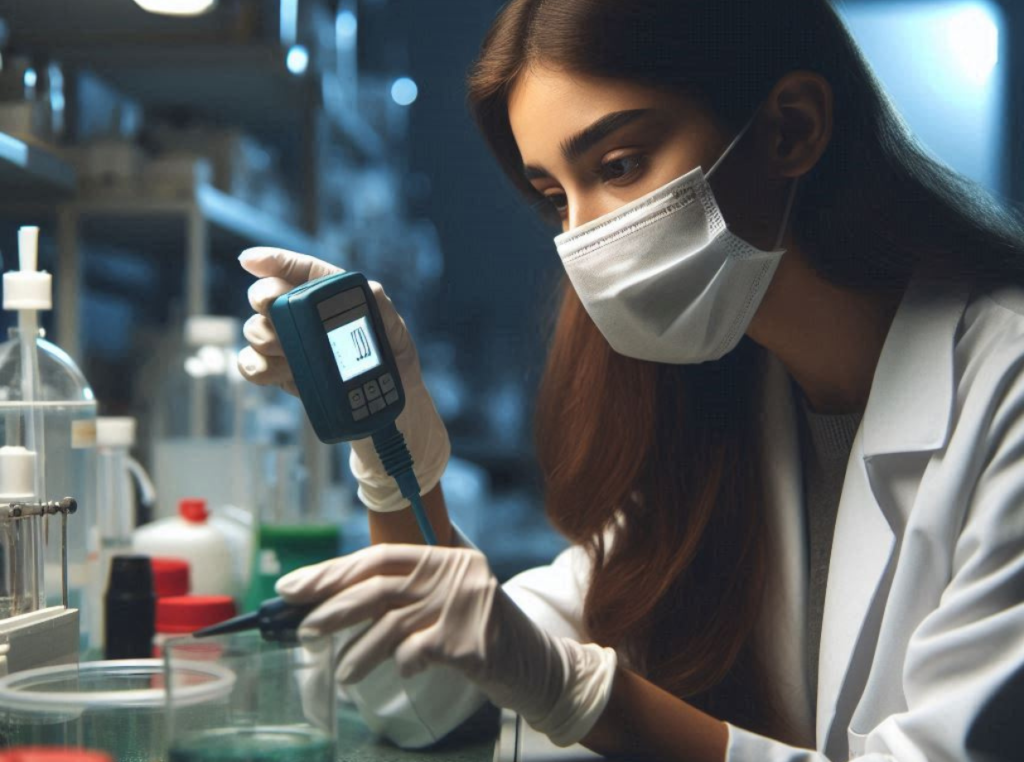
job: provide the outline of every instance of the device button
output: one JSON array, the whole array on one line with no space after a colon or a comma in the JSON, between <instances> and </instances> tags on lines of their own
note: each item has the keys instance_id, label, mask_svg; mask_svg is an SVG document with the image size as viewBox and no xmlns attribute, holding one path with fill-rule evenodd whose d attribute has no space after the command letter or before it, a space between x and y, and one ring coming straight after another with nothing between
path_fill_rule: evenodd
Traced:
<instances>
[{"instance_id":1,"label":"device button","mask_svg":"<svg viewBox=\"0 0 1024 762\"><path fill-rule=\"evenodd\" d=\"M393 390L385 395L385 402L389 405L396 404L399 400L399 395L397 391Z\"/></svg>"},{"instance_id":2,"label":"device button","mask_svg":"<svg viewBox=\"0 0 1024 762\"><path fill-rule=\"evenodd\" d=\"M395 388L395 384L393 378L390 373L385 373L378 379L381 390L385 395L394 390Z\"/></svg>"},{"instance_id":3,"label":"device button","mask_svg":"<svg viewBox=\"0 0 1024 762\"><path fill-rule=\"evenodd\" d=\"M350 405L353 410L366 405L364 394L362 389L356 389L348 392L348 397Z\"/></svg>"},{"instance_id":4,"label":"device button","mask_svg":"<svg viewBox=\"0 0 1024 762\"><path fill-rule=\"evenodd\" d=\"M372 401L377 399L382 396L381 390L377 382L378 381L369 381L362 386L366 394L367 399Z\"/></svg>"},{"instance_id":5,"label":"device button","mask_svg":"<svg viewBox=\"0 0 1024 762\"><path fill-rule=\"evenodd\" d=\"M371 413L375 413L379 412L385 408L386 404L384 400L380 398L373 400L369 403L369 408Z\"/></svg>"},{"instance_id":6,"label":"device button","mask_svg":"<svg viewBox=\"0 0 1024 762\"><path fill-rule=\"evenodd\" d=\"M369 410L365 405L356 409L352 413L354 421L360 421L367 418L369 415Z\"/></svg>"}]
</instances>

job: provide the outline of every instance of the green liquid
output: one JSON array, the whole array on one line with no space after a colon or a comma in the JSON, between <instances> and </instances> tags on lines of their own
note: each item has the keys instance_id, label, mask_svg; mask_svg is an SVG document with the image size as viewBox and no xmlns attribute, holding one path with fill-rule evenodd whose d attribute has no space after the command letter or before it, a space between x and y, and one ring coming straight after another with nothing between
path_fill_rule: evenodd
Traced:
<instances>
[{"instance_id":1,"label":"green liquid","mask_svg":"<svg viewBox=\"0 0 1024 762\"><path fill-rule=\"evenodd\" d=\"M273 727L258 727L249 729L233 728L205 732L175 743L170 751L169 762L334 762L335 752L333 740L324 734L316 731Z\"/></svg>"}]
</instances>

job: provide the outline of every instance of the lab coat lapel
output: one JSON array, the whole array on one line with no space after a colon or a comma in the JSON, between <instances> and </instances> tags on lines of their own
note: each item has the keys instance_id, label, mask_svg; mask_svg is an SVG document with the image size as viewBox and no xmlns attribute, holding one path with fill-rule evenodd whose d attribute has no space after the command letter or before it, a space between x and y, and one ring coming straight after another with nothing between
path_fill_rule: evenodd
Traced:
<instances>
[{"instance_id":1,"label":"lab coat lapel","mask_svg":"<svg viewBox=\"0 0 1024 762\"><path fill-rule=\"evenodd\" d=\"M821 636L818 687L817 735L819 748L833 754L845 753L846 728L867 678L891 576L894 553L916 495L921 454L943 448L947 439L953 402L954 338L968 296L964 287L932 284L918 277L909 286L888 333L876 370L863 422L853 446L839 506L833 544Z\"/></svg>"},{"instance_id":2,"label":"lab coat lapel","mask_svg":"<svg viewBox=\"0 0 1024 762\"><path fill-rule=\"evenodd\" d=\"M803 488L795 405L790 378L783 365L773 355L768 355L763 393L764 405L761 420L763 448L767 531L771 562L769 566L764 602L758 625L762 660L787 721L796 735L791 741L804 746L813 745L814 722L809 698L805 640L807 580L807 553L803 505Z\"/></svg>"}]
</instances>

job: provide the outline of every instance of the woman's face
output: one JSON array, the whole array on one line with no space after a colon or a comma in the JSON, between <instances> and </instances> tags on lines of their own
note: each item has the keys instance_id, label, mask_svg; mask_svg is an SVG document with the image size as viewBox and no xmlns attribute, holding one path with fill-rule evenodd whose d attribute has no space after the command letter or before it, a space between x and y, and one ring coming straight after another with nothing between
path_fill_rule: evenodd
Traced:
<instances>
[{"instance_id":1,"label":"woman's face","mask_svg":"<svg viewBox=\"0 0 1024 762\"><path fill-rule=\"evenodd\" d=\"M681 97L630 82L601 79L534 66L519 79L509 99L510 123L522 157L527 178L561 218L565 230L577 227L650 192L701 165L707 171L728 141L706 112Z\"/></svg>"},{"instance_id":2,"label":"woman's face","mask_svg":"<svg viewBox=\"0 0 1024 762\"><path fill-rule=\"evenodd\" d=\"M613 211L700 166L707 172L736 135L718 124L711 113L695 100L633 82L599 78L535 64L522 74L511 93L508 106L511 127L521 154L527 179L561 218L563 230L568 230ZM715 174L712 184L718 202L733 232L768 249L780 223L776 203L764 204L764 197L775 195L768 189L756 155L756 141L743 139Z\"/></svg>"}]
</instances>

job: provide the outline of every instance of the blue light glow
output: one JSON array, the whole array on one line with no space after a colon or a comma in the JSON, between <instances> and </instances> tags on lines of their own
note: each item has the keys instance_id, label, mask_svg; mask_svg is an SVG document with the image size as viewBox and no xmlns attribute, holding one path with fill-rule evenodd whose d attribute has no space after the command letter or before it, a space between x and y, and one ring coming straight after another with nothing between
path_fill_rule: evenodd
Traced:
<instances>
[{"instance_id":1,"label":"blue light glow","mask_svg":"<svg viewBox=\"0 0 1024 762\"><path fill-rule=\"evenodd\" d=\"M300 76L307 71L309 63L309 55L307 50L304 46L298 45L293 45L287 53L286 64L289 71L296 76Z\"/></svg>"},{"instance_id":2,"label":"blue light glow","mask_svg":"<svg viewBox=\"0 0 1024 762\"><path fill-rule=\"evenodd\" d=\"M952 54L966 76L979 83L983 83L992 73L999 61L999 28L990 7L979 5L972 5L956 9L947 19L947 43Z\"/></svg>"},{"instance_id":3,"label":"blue light glow","mask_svg":"<svg viewBox=\"0 0 1024 762\"><path fill-rule=\"evenodd\" d=\"M999 194L1005 192L1006 104L1008 69L1004 56L1000 57L1001 31L1005 23L1004 13L995 0L933 0L919 3L866 0L846 0L840 7L860 47L919 141L941 161Z\"/></svg>"},{"instance_id":4,"label":"blue light glow","mask_svg":"<svg viewBox=\"0 0 1024 762\"><path fill-rule=\"evenodd\" d=\"M336 22L336 34L338 38L350 38L356 35L358 26L357 19L353 12L346 10L341 12L337 15Z\"/></svg>"},{"instance_id":5,"label":"blue light glow","mask_svg":"<svg viewBox=\"0 0 1024 762\"><path fill-rule=\"evenodd\" d=\"M418 96L418 88L415 82L411 79L407 77L401 77L394 81L391 88L391 96L396 103L402 106L408 106L415 102Z\"/></svg>"}]
</instances>

